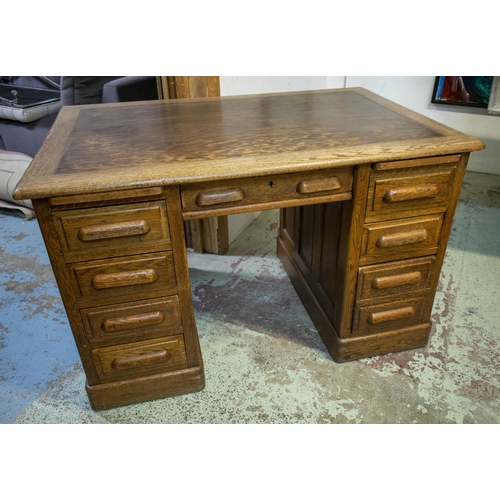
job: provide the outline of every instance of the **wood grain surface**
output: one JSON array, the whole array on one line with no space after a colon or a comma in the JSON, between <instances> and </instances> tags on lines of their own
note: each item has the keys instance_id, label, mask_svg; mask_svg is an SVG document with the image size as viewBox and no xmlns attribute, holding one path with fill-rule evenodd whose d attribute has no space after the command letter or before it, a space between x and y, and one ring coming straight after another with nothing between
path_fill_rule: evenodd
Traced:
<instances>
[{"instance_id":1,"label":"wood grain surface","mask_svg":"<svg viewBox=\"0 0 500 500\"><path fill-rule=\"evenodd\" d=\"M416 158L475 151L485 148L483 143L362 89L332 90L246 96L104 104L63 107L47 139L14 193L17 199L93 193L122 189L260 176L366 163Z\"/></svg>"}]
</instances>

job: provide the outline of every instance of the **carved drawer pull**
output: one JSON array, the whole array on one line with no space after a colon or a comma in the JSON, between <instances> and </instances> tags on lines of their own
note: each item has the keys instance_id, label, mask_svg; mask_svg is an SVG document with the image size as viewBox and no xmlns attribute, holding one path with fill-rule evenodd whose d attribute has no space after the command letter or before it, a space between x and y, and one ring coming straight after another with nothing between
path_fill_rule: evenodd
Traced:
<instances>
[{"instance_id":1,"label":"carved drawer pull","mask_svg":"<svg viewBox=\"0 0 500 500\"><path fill-rule=\"evenodd\" d=\"M297 193L302 195L306 195L323 192L333 191L341 188L341 184L337 176L332 178L324 179L318 179L308 180L300 182L297 186Z\"/></svg>"},{"instance_id":2,"label":"carved drawer pull","mask_svg":"<svg viewBox=\"0 0 500 500\"><path fill-rule=\"evenodd\" d=\"M202 207L226 203L229 203L241 201L246 197L242 189L238 188L232 188L223 191L219 190L200 192L196 197L195 202L197 206Z\"/></svg>"},{"instance_id":3,"label":"carved drawer pull","mask_svg":"<svg viewBox=\"0 0 500 500\"><path fill-rule=\"evenodd\" d=\"M383 198L384 202L390 203L397 202L414 200L428 198L433 198L437 196L439 189L437 185L433 184L424 184L426 185L413 186L409 187L393 188L386 192Z\"/></svg>"},{"instance_id":4,"label":"carved drawer pull","mask_svg":"<svg viewBox=\"0 0 500 500\"><path fill-rule=\"evenodd\" d=\"M161 311L152 312L108 319L103 322L102 329L106 332L114 332L148 326L161 323L165 317Z\"/></svg>"},{"instance_id":5,"label":"carved drawer pull","mask_svg":"<svg viewBox=\"0 0 500 500\"><path fill-rule=\"evenodd\" d=\"M369 323L374 325L386 322L398 320L408 318L414 315L416 310L411 306L406 307L385 311L370 314L367 320Z\"/></svg>"},{"instance_id":6,"label":"carved drawer pull","mask_svg":"<svg viewBox=\"0 0 500 500\"><path fill-rule=\"evenodd\" d=\"M115 359L112 363L112 368L116 370L120 370L133 368L141 366L146 366L162 362L168 361L171 357L170 351L164 350L154 352L145 354L131 356L127 356Z\"/></svg>"},{"instance_id":7,"label":"carved drawer pull","mask_svg":"<svg viewBox=\"0 0 500 500\"><path fill-rule=\"evenodd\" d=\"M380 277L375 278L372 283L372 287L376 289L385 289L399 286L404 285L415 284L420 282L422 278L421 272L418 271L414 272L395 275Z\"/></svg>"},{"instance_id":8,"label":"carved drawer pull","mask_svg":"<svg viewBox=\"0 0 500 500\"><path fill-rule=\"evenodd\" d=\"M129 271L96 275L92 280L92 284L93 288L98 290L116 287L128 286L146 284L152 283L158 280L158 273L153 269L144 269L146 270Z\"/></svg>"},{"instance_id":9,"label":"carved drawer pull","mask_svg":"<svg viewBox=\"0 0 500 500\"><path fill-rule=\"evenodd\" d=\"M116 223L108 223L85 226L79 229L78 238L83 242L122 237L145 234L149 232L151 228L149 224L146 220L139 220L135 221L132 221Z\"/></svg>"},{"instance_id":10,"label":"carved drawer pull","mask_svg":"<svg viewBox=\"0 0 500 500\"><path fill-rule=\"evenodd\" d=\"M424 242L427 238L427 229L421 229L419 230L410 231L403 233L396 233L394 234L381 236L377 241L376 246L380 248L388 248L392 247Z\"/></svg>"}]
</instances>

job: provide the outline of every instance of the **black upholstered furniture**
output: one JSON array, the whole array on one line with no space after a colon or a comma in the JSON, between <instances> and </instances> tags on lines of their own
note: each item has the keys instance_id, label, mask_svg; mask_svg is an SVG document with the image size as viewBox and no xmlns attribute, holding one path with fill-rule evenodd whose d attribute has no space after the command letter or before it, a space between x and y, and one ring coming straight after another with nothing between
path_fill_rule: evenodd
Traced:
<instances>
[{"instance_id":1,"label":"black upholstered furniture","mask_svg":"<svg viewBox=\"0 0 500 500\"><path fill-rule=\"evenodd\" d=\"M23 76L9 77L1 76L0 83L28 87L54 89L55 87L51 82L60 85L61 99L62 106L72 105L93 104L104 102L115 102L153 100L158 99L156 83L156 77L132 76L121 77L111 76L81 76L43 77ZM57 116L57 112L55 112L36 120L28 123L11 119L0 119L0 149L19 152L34 157L43 143Z\"/></svg>"}]
</instances>

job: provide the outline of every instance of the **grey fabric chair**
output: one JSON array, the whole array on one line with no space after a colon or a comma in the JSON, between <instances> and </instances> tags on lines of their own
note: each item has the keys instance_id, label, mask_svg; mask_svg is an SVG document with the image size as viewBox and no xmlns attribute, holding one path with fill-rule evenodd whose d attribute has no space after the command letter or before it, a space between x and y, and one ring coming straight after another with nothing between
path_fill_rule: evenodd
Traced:
<instances>
[{"instance_id":1,"label":"grey fabric chair","mask_svg":"<svg viewBox=\"0 0 500 500\"><path fill-rule=\"evenodd\" d=\"M158 99L156 83L156 77L143 77L131 76L123 77L97 76L67 77L63 76L61 79L61 100L63 106L74 105L134 101Z\"/></svg>"},{"instance_id":2,"label":"grey fabric chair","mask_svg":"<svg viewBox=\"0 0 500 500\"><path fill-rule=\"evenodd\" d=\"M100 103L148 100L154 100L158 99L155 76L146 77L140 76L115 77L109 76L97 76L64 77L47 77L53 82L61 86L61 105L79 105ZM0 149L19 152L34 157L48 134L56 118L57 112L32 122L27 123L6 119L0 119ZM40 88L53 88L53 86L42 77L0 77L0 83L8 83L16 85Z\"/></svg>"},{"instance_id":3,"label":"grey fabric chair","mask_svg":"<svg viewBox=\"0 0 500 500\"><path fill-rule=\"evenodd\" d=\"M46 137L56 118L57 114L52 114L39 119L33 122L26 123L5 119L0 119L0 149L19 152L26 154L32 157L35 155ZM54 88L43 80L36 77L23 76L21 77L0 77L0 83L47 89L52 89ZM48 77L54 82L59 84L61 77Z\"/></svg>"}]
</instances>

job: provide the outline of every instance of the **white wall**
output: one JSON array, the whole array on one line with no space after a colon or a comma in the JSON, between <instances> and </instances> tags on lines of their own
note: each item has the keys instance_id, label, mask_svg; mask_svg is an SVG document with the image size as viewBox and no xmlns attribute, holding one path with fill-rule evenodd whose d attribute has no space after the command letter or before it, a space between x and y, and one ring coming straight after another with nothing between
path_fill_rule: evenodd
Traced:
<instances>
[{"instance_id":1,"label":"white wall","mask_svg":"<svg viewBox=\"0 0 500 500\"><path fill-rule=\"evenodd\" d=\"M329 88L340 88L344 87L344 77L308 76L275 76L271 77L267 76L221 76L220 79L221 96L254 94L278 92L309 90L315 90Z\"/></svg>"}]
</instances>

